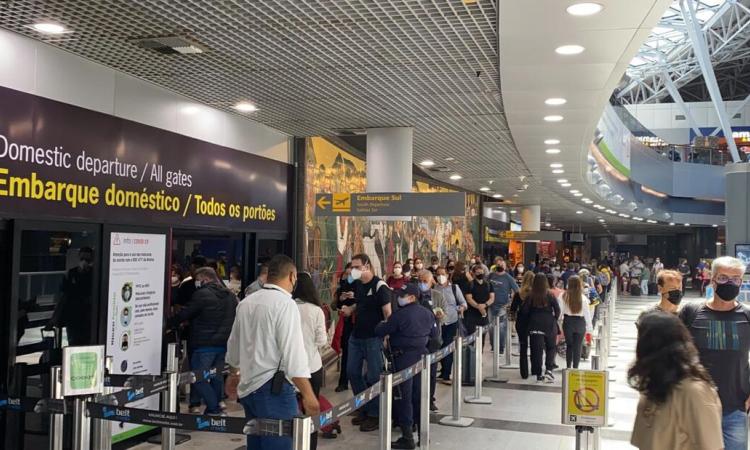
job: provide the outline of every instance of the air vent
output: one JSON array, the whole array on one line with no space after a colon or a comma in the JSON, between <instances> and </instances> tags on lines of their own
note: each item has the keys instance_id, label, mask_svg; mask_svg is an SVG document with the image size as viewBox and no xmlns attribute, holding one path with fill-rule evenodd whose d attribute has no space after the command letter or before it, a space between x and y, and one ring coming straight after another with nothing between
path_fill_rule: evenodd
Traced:
<instances>
[{"instance_id":1,"label":"air vent","mask_svg":"<svg viewBox=\"0 0 750 450\"><path fill-rule=\"evenodd\" d=\"M684 115L675 115L675 120L677 120L681 121L686 120L686 116Z\"/></svg>"},{"instance_id":2,"label":"air vent","mask_svg":"<svg viewBox=\"0 0 750 450\"><path fill-rule=\"evenodd\" d=\"M161 54L199 54L205 52L205 48L199 44L195 42L179 36L165 36L163 37L155 37L136 39L135 42L142 48L153 50Z\"/></svg>"},{"instance_id":3,"label":"air vent","mask_svg":"<svg viewBox=\"0 0 750 450\"><path fill-rule=\"evenodd\" d=\"M433 172L443 172L443 173L447 172L451 172L453 171L449 168L445 166L434 166L429 168L426 170Z\"/></svg>"},{"instance_id":4,"label":"air vent","mask_svg":"<svg viewBox=\"0 0 750 450\"><path fill-rule=\"evenodd\" d=\"M740 119L742 118L742 114L740 113L738 113L733 116L733 119Z\"/></svg>"}]
</instances>

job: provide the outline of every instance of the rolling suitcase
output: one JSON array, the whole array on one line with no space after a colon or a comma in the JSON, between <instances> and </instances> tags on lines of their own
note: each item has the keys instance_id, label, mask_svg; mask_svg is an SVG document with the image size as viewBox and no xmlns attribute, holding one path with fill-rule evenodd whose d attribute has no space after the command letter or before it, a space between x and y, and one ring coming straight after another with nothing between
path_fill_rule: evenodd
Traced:
<instances>
[{"instance_id":1,"label":"rolling suitcase","mask_svg":"<svg viewBox=\"0 0 750 450\"><path fill-rule=\"evenodd\" d=\"M648 295L657 295L658 293L657 283L649 283L648 286Z\"/></svg>"}]
</instances>

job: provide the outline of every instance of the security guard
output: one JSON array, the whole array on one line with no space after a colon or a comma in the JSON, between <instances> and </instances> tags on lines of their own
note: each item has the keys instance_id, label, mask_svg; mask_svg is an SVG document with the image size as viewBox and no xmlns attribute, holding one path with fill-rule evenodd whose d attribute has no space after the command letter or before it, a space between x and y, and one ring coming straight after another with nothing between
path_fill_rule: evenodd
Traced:
<instances>
[{"instance_id":1,"label":"security guard","mask_svg":"<svg viewBox=\"0 0 750 450\"><path fill-rule=\"evenodd\" d=\"M429 309L420 306L417 300L420 294L419 287L413 283L408 283L399 291L394 292L398 295L399 309L391 315L387 322L382 322L376 327L375 334L381 337L388 336L394 359L395 370L399 371L407 368L417 363L427 352L427 343L429 338L434 338L438 336L438 328L435 316ZM420 399L421 385L419 377L413 377L399 385L401 392L401 399L395 401L395 415L396 423L402 428L402 437L392 443L392 449L416 449L412 428L414 423L419 423Z\"/></svg>"}]
</instances>

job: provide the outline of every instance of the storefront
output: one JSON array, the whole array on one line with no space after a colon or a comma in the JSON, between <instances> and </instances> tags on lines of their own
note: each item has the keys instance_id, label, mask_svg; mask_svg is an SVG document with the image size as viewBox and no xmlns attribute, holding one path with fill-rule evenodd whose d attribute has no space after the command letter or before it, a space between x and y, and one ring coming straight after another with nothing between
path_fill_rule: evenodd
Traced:
<instances>
[{"instance_id":1,"label":"storefront","mask_svg":"<svg viewBox=\"0 0 750 450\"><path fill-rule=\"evenodd\" d=\"M62 345L106 344L108 354L114 357L114 373L160 374L164 347L168 337L164 335L163 321L170 308L170 269L174 263L186 269L198 254L215 261L220 276L227 280L232 266L239 268L243 287L254 279L258 263L278 252L291 254L293 188L293 169L290 165L119 118L1 87L0 104L7 105L0 113L0 256L0 276L5 286L0 317L4 324L0 341L0 392L26 397L48 397L50 365L59 364ZM3 448L22 449L48 448L48 416L1 411ZM113 421L114 440L123 440L148 430L128 428Z\"/></svg>"}]
</instances>

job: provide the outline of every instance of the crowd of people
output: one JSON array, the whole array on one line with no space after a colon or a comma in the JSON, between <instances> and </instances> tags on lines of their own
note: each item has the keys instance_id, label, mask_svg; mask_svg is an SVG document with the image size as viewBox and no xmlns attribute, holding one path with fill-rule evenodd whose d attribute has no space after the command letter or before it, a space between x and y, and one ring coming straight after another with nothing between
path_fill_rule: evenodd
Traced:
<instances>
[{"instance_id":1,"label":"crowd of people","mask_svg":"<svg viewBox=\"0 0 750 450\"><path fill-rule=\"evenodd\" d=\"M492 350L504 354L508 322L515 324L519 345L521 378L552 383L558 352L564 353L566 367L575 369L586 355L598 312L614 282L620 281L630 292L653 272L660 301L638 317L637 358L629 373L630 382L642 395L632 443L640 448L741 448L739 442L747 442L746 410L750 407L750 372L750 310L736 301L745 268L735 258L719 258L710 266L708 283L714 290L714 298L698 306L685 305L678 309L686 287L684 261L674 270L666 269L657 257L649 266L636 257L617 265L612 261L560 264L554 258L512 266L500 256L488 267L478 255L468 262L429 258L429 266L420 258L395 263L385 280L376 276L367 254L354 255L341 275L332 308L339 313L331 346L340 351L341 365L337 390L360 394L379 381L383 370L397 371L410 367L426 355L450 344L458 333L472 334L478 327L500 326L500 347ZM279 254L263 266L260 277L239 296L222 282L213 268L196 264L175 288L176 299L190 292L190 300L178 307L169 325L189 324L189 361L192 370L223 366L225 362L232 368L225 382L220 373L196 384L190 407L205 404L204 414L223 415L224 398L238 398L247 417L291 419L300 411L313 416L320 411L320 393L324 372L320 349L329 343L329 325L312 276L297 269L292 259ZM398 386L393 421L401 430L401 437L392 444L393 449L416 449L420 422L420 377L411 378ZM362 433L379 429L379 397L359 408L352 422ZM432 367L430 410L437 411L434 395L436 383L453 384L453 353ZM248 448L289 448L288 437L248 436ZM672 426L680 432L666 436L648 431ZM312 436L312 448L316 448L317 435ZM673 415L681 420L668 422Z\"/></svg>"}]
</instances>

